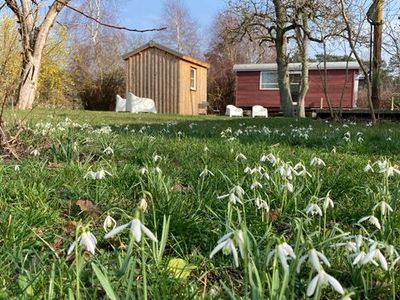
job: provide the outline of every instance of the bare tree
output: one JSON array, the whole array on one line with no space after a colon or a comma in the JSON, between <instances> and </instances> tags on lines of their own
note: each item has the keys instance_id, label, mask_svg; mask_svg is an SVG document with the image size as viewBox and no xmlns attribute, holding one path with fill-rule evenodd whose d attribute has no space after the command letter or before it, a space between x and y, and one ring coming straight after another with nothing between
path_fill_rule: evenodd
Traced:
<instances>
[{"instance_id":1,"label":"bare tree","mask_svg":"<svg viewBox=\"0 0 400 300\"><path fill-rule=\"evenodd\" d=\"M17 106L22 109L27 109L31 108L34 100L39 76L43 50L50 30L60 12L70 0L54 0L47 11L43 11L43 3L27 0L5 0L6 4L14 13L18 20L23 52L22 53L22 67L18 92L17 102Z\"/></svg>"},{"instance_id":2,"label":"bare tree","mask_svg":"<svg viewBox=\"0 0 400 300\"><path fill-rule=\"evenodd\" d=\"M199 57L201 53L201 40L199 32L199 26L190 14L189 9L181 0L164 0L163 5L163 12L161 18L163 21L158 25L161 27L166 27L166 30L161 31L155 35L155 39L165 45L174 49L179 52L197 57Z\"/></svg>"}]
</instances>

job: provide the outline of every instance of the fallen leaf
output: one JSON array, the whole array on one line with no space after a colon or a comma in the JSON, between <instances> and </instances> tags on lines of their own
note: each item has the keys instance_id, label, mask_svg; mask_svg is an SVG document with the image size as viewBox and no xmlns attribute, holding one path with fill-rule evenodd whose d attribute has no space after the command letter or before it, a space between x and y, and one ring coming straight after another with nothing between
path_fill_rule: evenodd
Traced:
<instances>
[{"instance_id":1,"label":"fallen leaf","mask_svg":"<svg viewBox=\"0 0 400 300\"><path fill-rule=\"evenodd\" d=\"M172 258L168 263L167 269L175 278L180 279L187 279L190 275L191 271L197 268L196 266L188 264L185 260L178 258Z\"/></svg>"},{"instance_id":2,"label":"fallen leaf","mask_svg":"<svg viewBox=\"0 0 400 300\"><path fill-rule=\"evenodd\" d=\"M101 214L100 212L93 204L90 200L78 200L77 199L76 204L81 210L81 211L86 213L95 220L98 220Z\"/></svg>"}]
</instances>

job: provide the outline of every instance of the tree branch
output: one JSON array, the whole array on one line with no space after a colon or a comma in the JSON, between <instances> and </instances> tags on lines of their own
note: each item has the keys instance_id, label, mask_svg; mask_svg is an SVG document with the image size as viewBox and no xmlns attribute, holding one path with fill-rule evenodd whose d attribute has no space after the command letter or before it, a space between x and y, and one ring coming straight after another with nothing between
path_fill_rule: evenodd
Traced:
<instances>
[{"instance_id":1,"label":"tree branch","mask_svg":"<svg viewBox=\"0 0 400 300\"><path fill-rule=\"evenodd\" d=\"M74 7L68 4L66 4L61 0L56 0L57 2L62 4L69 9L97 23L102 26L114 29L122 30L141 33L150 32L161 31L166 29L166 27L159 28L145 29L134 29L122 26L118 26L110 24L105 23L93 17Z\"/></svg>"}]
</instances>

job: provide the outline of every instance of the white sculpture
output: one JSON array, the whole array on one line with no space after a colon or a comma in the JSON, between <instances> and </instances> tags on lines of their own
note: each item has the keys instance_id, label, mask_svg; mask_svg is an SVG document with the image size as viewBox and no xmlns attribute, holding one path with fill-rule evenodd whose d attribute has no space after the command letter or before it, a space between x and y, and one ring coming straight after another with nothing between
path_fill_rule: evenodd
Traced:
<instances>
[{"instance_id":1,"label":"white sculpture","mask_svg":"<svg viewBox=\"0 0 400 300\"><path fill-rule=\"evenodd\" d=\"M226 107L226 111L225 115L226 115L230 117L234 116L238 116L242 117L243 115L243 109L237 107L233 105L227 105Z\"/></svg>"},{"instance_id":2,"label":"white sculpture","mask_svg":"<svg viewBox=\"0 0 400 300\"><path fill-rule=\"evenodd\" d=\"M120 95L116 95L116 101L115 112L125 112L126 110L126 99L122 98Z\"/></svg>"},{"instance_id":3,"label":"white sculpture","mask_svg":"<svg viewBox=\"0 0 400 300\"><path fill-rule=\"evenodd\" d=\"M258 105L254 105L252 108L252 116L253 118L257 116L265 117L268 118L268 109L263 107L264 106Z\"/></svg>"},{"instance_id":4,"label":"white sculpture","mask_svg":"<svg viewBox=\"0 0 400 300\"><path fill-rule=\"evenodd\" d=\"M157 113L154 100L147 98L142 98L138 97L131 93L128 93L128 95L126 103L126 111L133 113L139 113L144 112L153 113Z\"/></svg>"}]
</instances>

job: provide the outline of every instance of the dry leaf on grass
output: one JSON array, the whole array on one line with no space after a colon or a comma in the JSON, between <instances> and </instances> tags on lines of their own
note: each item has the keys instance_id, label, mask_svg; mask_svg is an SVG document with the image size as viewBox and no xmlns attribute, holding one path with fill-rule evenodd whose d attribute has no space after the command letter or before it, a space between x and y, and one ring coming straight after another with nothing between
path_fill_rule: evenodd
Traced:
<instances>
[{"instance_id":1,"label":"dry leaf on grass","mask_svg":"<svg viewBox=\"0 0 400 300\"><path fill-rule=\"evenodd\" d=\"M78 200L77 199L76 204L81 210L81 211L86 213L96 221L97 220L98 220L101 214L100 212L93 204L90 200Z\"/></svg>"}]
</instances>

